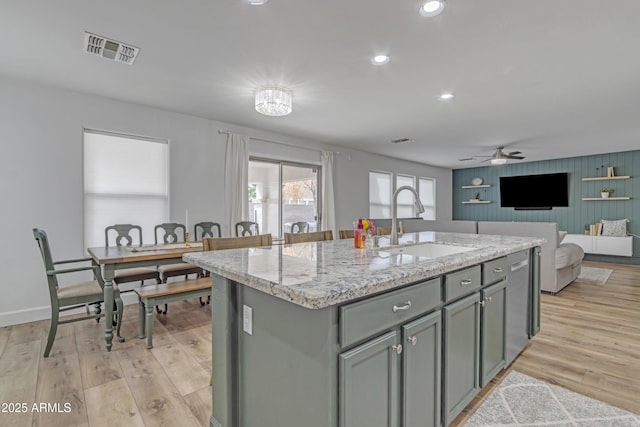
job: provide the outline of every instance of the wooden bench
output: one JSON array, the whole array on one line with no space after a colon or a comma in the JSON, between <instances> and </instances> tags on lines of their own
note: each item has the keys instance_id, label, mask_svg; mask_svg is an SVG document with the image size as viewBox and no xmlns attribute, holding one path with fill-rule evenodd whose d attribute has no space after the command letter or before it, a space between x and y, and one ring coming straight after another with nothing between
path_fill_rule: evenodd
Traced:
<instances>
[{"instance_id":1,"label":"wooden bench","mask_svg":"<svg viewBox=\"0 0 640 427\"><path fill-rule=\"evenodd\" d=\"M152 334L154 317L153 312L153 307L157 305L193 298L197 298L211 295L211 285L212 281L211 277L200 278L153 285L146 285L140 288L134 289L139 298L139 321L140 325L139 338L142 339L146 336L148 349L152 349Z\"/></svg>"}]
</instances>

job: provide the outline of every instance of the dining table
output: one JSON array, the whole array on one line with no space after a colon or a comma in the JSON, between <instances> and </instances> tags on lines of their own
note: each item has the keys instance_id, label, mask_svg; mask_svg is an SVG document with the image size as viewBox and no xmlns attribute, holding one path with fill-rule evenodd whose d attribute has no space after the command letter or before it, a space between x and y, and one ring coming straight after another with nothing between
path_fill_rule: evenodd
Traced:
<instances>
[{"instance_id":1,"label":"dining table","mask_svg":"<svg viewBox=\"0 0 640 427\"><path fill-rule=\"evenodd\" d=\"M104 295L105 319L112 319L114 298L113 282L116 270L121 269L156 266L183 262L182 257L184 253L203 251L202 242L191 242L187 243L175 243L159 245L125 246L93 247L87 249L94 263L101 267L104 283ZM105 338L107 351L111 351L113 338L113 321L105 320ZM118 336L118 342L124 342L124 337Z\"/></svg>"}]
</instances>

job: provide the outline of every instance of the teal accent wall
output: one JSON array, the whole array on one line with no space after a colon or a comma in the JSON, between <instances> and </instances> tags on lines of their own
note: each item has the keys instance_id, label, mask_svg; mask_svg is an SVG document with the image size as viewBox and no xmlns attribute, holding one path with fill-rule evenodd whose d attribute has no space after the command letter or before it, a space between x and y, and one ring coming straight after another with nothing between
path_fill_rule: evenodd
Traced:
<instances>
[{"instance_id":1,"label":"teal accent wall","mask_svg":"<svg viewBox=\"0 0 640 427\"><path fill-rule=\"evenodd\" d=\"M630 220L628 231L640 236L640 150L533 162L520 163L516 161L503 165L453 170L453 220L558 222L560 229L573 234L584 233L584 224L591 224L603 219L612 220L626 218ZM531 211L517 211L512 208L501 208L499 181L500 176L510 176L567 172L569 176L569 207L555 207L551 210ZM611 197L629 196L632 200L618 201L582 201L583 197L600 197L600 190L603 186L615 189ZM589 256L590 259L601 258L608 261L614 261L640 263L640 239L634 238L634 257L603 257ZM615 167L615 176L629 175L632 179L622 180L582 181L583 177L605 177L609 166ZM471 180L475 177L483 178L484 184L491 184L490 188L470 189L462 189L462 185L471 185ZM476 191L480 194L480 199L493 201L488 204L463 204L462 202L471 199ZM539 191L554 191L542 187Z\"/></svg>"}]
</instances>

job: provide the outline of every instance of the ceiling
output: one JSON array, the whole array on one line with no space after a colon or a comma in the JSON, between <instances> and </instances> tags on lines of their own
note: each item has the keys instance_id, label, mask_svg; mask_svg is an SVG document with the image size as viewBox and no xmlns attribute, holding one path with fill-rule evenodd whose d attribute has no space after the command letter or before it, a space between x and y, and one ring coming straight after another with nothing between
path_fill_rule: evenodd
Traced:
<instances>
[{"instance_id":1,"label":"ceiling","mask_svg":"<svg viewBox=\"0 0 640 427\"><path fill-rule=\"evenodd\" d=\"M418 14L418 0L271 0L263 6L251 6L242 0L116 0L102 1L40 0L20 1L2 0L0 51L0 74L225 122L449 168L487 165L478 161L459 162L459 158L491 154L496 146L505 145L507 151L523 151L527 161L637 149L640 138L640 57L638 53L640 0L561 0L449 0L443 15L429 19ZM141 51L133 67L82 53L84 30L139 47ZM262 117L253 107L254 90L268 84L280 84L294 91L294 112L286 117ZM390 64L374 67L369 59L380 52L391 56ZM440 101L437 96L447 90L457 95L451 102ZM405 137L416 141L393 145L390 140Z\"/></svg>"}]
</instances>

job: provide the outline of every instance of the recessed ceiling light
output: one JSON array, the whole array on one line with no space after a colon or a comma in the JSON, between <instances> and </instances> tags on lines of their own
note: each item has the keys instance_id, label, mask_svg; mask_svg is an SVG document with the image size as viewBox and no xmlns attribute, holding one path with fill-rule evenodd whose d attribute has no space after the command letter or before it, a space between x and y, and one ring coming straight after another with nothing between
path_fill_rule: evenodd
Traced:
<instances>
[{"instance_id":1,"label":"recessed ceiling light","mask_svg":"<svg viewBox=\"0 0 640 427\"><path fill-rule=\"evenodd\" d=\"M419 12L422 16L429 17L433 17L441 14L445 7L445 0L428 0L420 7Z\"/></svg>"},{"instance_id":2,"label":"recessed ceiling light","mask_svg":"<svg viewBox=\"0 0 640 427\"><path fill-rule=\"evenodd\" d=\"M387 55L376 55L371 59L371 63L374 65L384 65L389 63L391 58Z\"/></svg>"},{"instance_id":3,"label":"recessed ceiling light","mask_svg":"<svg viewBox=\"0 0 640 427\"><path fill-rule=\"evenodd\" d=\"M442 93L439 97L440 100L450 100L454 98L456 96L452 93Z\"/></svg>"},{"instance_id":4,"label":"recessed ceiling light","mask_svg":"<svg viewBox=\"0 0 640 427\"><path fill-rule=\"evenodd\" d=\"M268 0L244 0L251 5L261 5L265 4Z\"/></svg>"}]
</instances>

